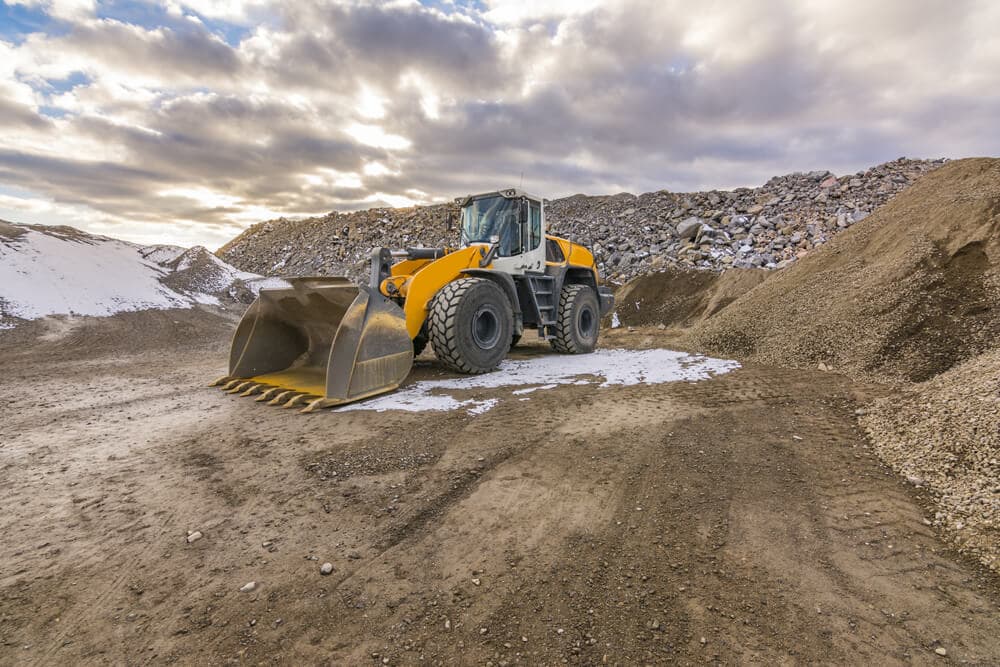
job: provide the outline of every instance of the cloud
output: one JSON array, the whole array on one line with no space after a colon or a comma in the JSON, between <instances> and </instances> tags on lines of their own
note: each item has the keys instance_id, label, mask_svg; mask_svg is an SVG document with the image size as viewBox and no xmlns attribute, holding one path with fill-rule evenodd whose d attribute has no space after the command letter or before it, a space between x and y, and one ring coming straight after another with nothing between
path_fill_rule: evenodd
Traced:
<instances>
[{"instance_id":1,"label":"cloud","mask_svg":"<svg viewBox=\"0 0 1000 667\"><path fill-rule=\"evenodd\" d=\"M1000 153L995 121L1000 114L1000 43L992 34L1000 19L1000 5L986 0L855 2L760 0L746 2L659 0L544 2L493 0L477 3L348 0L283 2L178 0L125 14L91 2L21 1L52 16L56 30L20 34L0 47L0 185L18 189L12 199L36 197L46 206L4 206L48 220L79 213L83 224L131 238L163 237L174 225L180 238L216 242L261 217L306 215L387 203L424 202L517 182L542 195L757 185L775 173L828 167L842 173L903 155L932 157Z\"/></svg>"}]
</instances>

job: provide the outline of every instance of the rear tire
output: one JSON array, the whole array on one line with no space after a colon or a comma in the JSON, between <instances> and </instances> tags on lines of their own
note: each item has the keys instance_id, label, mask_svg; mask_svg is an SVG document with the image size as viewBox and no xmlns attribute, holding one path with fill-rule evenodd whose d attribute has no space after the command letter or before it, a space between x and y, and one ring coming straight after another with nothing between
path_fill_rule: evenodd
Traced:
<instances>
[{"instance_id":1,"label":"rear tire","mask_svg":"<svg viewBox=\"0 0 1000 667\"><path fill-rule=\"evenodd\" d=\"M595 348L598 340L600 323L598 298L594 290L586 284L572 284L563 286L560 294L559 311L556 319L555 336L550 341L551 346L558 352L570 354L580 354L592 352Z\"/></svg>"},{"instance_id":2,"label":"rear tire","mask_svg":"<svg viewBox=\"0 0 1000 667\"><path fill-rule=\"evenodd\" d=\"M468 374L480 374L493 370L506 355L512 339L513 319L511 304L502 289L492 281L482 278L465 278L451 282L440 290L433 300L428 319L428 333L437 358L445 365L453 370Z\"/></svg>"}]
</instances>

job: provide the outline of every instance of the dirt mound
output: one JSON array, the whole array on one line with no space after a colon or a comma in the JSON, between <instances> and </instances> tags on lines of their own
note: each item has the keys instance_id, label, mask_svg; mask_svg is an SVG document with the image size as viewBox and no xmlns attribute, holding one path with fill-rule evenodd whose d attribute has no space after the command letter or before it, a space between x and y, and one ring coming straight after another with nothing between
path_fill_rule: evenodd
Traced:
<instances>
[{"instance_id":1,"label":"dirt mound","mask_svg":"<svg viewBox=\"0 0 1000 667\"><path fill-rule=\"evenodd\" d=\"M952 162L927 175L882 208L817 251L779 273L691 331L687 339L694 346L717 353L783 365L812 365L822 363L857 376L881 380L923 381L997 345L1000 326L1000 159L968 159Z\"/></svg>"},{"instance_id":2,"label":"dirt mound","mask_svg":"<svg viewBox=\"0 0 1000 667\"><path fill-rule=\"evenodd\" d=\"M660 324L672 327L690 326L716 313L755 287L771 274L763 269L731 269L720 273L672 268L665 271L644 275L632 280L616 293L618 321L624 325L638 326Z\"/></svg>"},{"instance_id":3,"label":"dirt mound","mask_svg":"<svg viewBox=\"0 0 1000 667\"><path fill-rule=\"evenodd\" d=\"M1000 571L1000 505L996 500L1000 491L1000 432L997 415L1000 410L1000 353L1000 348L976 357L928 382L913 387L903 395L878 400L862 420L880 456L913 484L930 488L937 495L940 508L933 523L947 527L961 550L972 552L987 566Z\"/></svg>"}]
</instances>

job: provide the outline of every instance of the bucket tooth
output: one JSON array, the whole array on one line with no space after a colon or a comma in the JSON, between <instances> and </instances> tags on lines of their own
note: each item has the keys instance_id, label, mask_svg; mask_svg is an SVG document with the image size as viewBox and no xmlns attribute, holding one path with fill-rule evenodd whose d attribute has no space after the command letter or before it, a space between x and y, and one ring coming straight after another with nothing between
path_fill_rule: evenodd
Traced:
<instances>
[{"instance_id":1,"label":"bucket tooth","mask_svg":"<svg viewBox=\"0 0 1000 667\"><path fill-rule=\"evenodd\" d=\"M266 390L259 396L255 399L257 402L268 401L272 399L276 394L283 390L279 387L271 387Z\"/></svg>"},{"instance_id":2,"label":"bucket tooth","mask_svg":"<svg viewBox=\"0 0 1000 667\"><path fill-rule=\"evenodd\" d=\"M266 404L273 406L279 405L283 403L289 399L292 395L300 393L290 390L286 390L279 393L271 400Z\"/></svg>"},{"instance_id":3,"label":"bucket tooth","mask_svg":"<svg viewBox=\"0 0 1000 667\"><path fill-rule=\"evenodd\" d=\"M233 394L237 394L243 391L253 383L249 381L243 381L231 387L230 389L226 390L226 393Z\"/></svg>"},{"instance_id":4,"label":"bucket tooth","mask_svg":"<svg viewBox=\"0 0 1000 667\"><path fill-rule=\"evenodd\" d=\"M245 381L245 380L241 378L237 378L232 380L221 386L223 391L227 391L238 384Z\"/></svg>"},{"instance_id":5,"label":"bucket tooth","mask_svg":"<svg viewBox=\"0 0 1000 667\"><path fill-rule=\"evenodd\" d=\"M208 385L210 387L219 386L224 384L234 379L230 376L226 375L218 378Z\"/></svg>"},{"instance_id":6,"label":"bucket tooth","mask_svg":"<svg viewBox=\"0 0 1000 667\"><path fill-rule=\"evenodd\" d=\"M252 395L256 393L260 390L263 385L259 384L253 384L239 395L242 397L247 397Z\"/></svg>"},{"instance_id":7,"label":"bucket tooth","mask_svg":"<svg viewBox=\"0 0 1000 667\"><path fill-rule=\"evenodd\" d=\"M308 394L300 394L293 397L281 407L290 408L303 405L308 402L309 402L316 398L320 398L314 395Z\"/></svg>"},{"instance_id":8,"label":"bucket tooth","mask_svg":"<svg viewBox=\"0 0 1000 667\"><path fill-rule=\"evenodd\" d=\"M311 400L299 413L306 414L311 413L329 406L331 403L328 399L321 397Z\"/></svg>"}]
</instances>

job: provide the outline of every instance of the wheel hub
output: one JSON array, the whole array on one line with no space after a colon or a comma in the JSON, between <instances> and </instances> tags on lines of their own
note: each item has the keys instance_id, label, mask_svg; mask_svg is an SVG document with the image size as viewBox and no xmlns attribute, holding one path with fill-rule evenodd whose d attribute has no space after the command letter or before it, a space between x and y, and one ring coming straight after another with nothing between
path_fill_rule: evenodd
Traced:
<instances>
[{"instance_id":1,"label":"wheel hub","mask_svg":"<svg viewBox=\"0 0 1000 667\"><path fill-rule=\"evenodd\" d=\"M499 315L491 304L484 304L475 313L472 320L472 336L474 341L479 348L486 350L493 349L499 341L501 330Z\"/></svg>"},{"instance_id":2,"label":"wheel hub","mask_svg":"<svg viewBox=\"0 0 1000 667\"><path fill-rule=\"evenodd\" d=\"M592 334L596 319L593 312L590 308L582 308L580 314L579 325L581 334L588 337Z\"/></svg>"}]
</instances>

